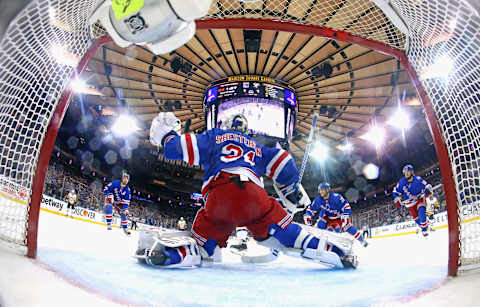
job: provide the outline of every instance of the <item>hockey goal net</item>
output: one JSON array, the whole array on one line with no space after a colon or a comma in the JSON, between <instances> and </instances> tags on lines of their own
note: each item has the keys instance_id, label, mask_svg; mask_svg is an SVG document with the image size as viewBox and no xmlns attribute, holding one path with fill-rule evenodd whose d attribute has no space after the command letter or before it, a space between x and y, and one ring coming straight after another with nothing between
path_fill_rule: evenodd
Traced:
<instances>
[{"instance_id":1,"label":"hockey goal net","mask_svg":"<svg viewBox=\"0 0 480 307\"><path fill-rule=\"evenodd\" d=\"M409 74L423 104L438 153L447 199L450 238L449 255L449 275L455 275L460 270L473 268L480 264L480 228L478 209L480 178L479 174L480 136L480 53L480 21L477 10L464 1L444 0L326 0L216 0L207 16L197 23L198 28L223 28L268 29L313 34L358 44L397 57ZM29 256L35 257L38 214L46 169L58 128L68 105L70 95L69 84L76 74L80 73L97 47L109 40L101 37L105 34L100 26L88 27L88 18L101 0L32 0L11 23L2 41L0 48L0 238L19 247L28 247Z\"/></svg>"}]
</instances>

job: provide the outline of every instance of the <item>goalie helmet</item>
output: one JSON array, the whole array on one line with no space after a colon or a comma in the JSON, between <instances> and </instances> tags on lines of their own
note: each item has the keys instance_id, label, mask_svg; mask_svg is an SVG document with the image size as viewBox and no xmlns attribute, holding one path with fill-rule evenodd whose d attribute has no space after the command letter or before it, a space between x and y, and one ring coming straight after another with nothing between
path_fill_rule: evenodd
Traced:
<instances>
[{"instance_id":1,"label":"goalie helmet","mask_svg":"<svg viewBox=\"0 0 480 307\"><path fill-rule=\"evenodd\" d=\"M241 114L237 114L230 117L223 123L221 128L225 130L232 130L237 131L244 134L248 131L248 122L246 118Z\"/></svg>"},{"instance_id":2,"label":"goalie helmet","mask_svg":"<svg viewBox=\"0 0 480 307\"><path fill-rule=\"evenodd\" d=\"M402 171L405 176L406 171L411 170L409 171L414 171L414 169L412 165L408 164L403 167L403 171Z\"/></svg>"},{"instance_id":3,"label":"goalie helmet","mask_svg":"<svg viewBox=\"0 0 480 307\"><path fill-rule=\"evenodd\" d=\"M94 24L99 21L118 46L125 48L132 44L145 45L155 54L161 54L168 53L180 47L189 41L194 35L196 31L195 19L199 19L208 13L212 0L144 0L140 1L122 0L104 0L90 17L89 22L91 26L91 31L93 35Z\"/></svg>"},{"instance_id":4,"label":"goalie helmet","mask_svg":"<svg viewBox=\"0 0 480 307\"><path fill-rule=\"evenodd\" d=\"M318 192L319 194L321 189L326 189L324 190L330 191L330 187L331 188L329 183L325 182L323 182L319 184L318 188Z\"/></svg>"}]
</instances>

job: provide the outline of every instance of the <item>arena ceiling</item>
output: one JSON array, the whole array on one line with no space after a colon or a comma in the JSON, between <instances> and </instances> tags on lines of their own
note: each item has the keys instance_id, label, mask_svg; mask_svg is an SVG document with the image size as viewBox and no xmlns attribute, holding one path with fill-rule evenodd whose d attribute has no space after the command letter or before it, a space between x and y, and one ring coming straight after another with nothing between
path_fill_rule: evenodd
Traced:
<instances>
[{"instance_id":1,"label":"arena ceiling","mask_svg":"<svg viewBox=\"0 0 480 307\"><path fill-rule=\"evenodd\" d=\"M335 146L343 142L347 136L352 143L360 145L366 141L357 138L368 130L372 121L384 122L401 103L410 107L410 113L418 113L421 109L414 89L405 71L395 58L358 45L316 36L282 31L234 29L199 30L190 42L169 54L155 55L144 47L135 46L124 49L110 43L100 48L81 77L95 89L83 99L99 115L114 115L127 110L139 120L142 129L139 133L147 140L150 123L159 111L172 110L181 121L184 130L199 132L205 129L205 123L202 102L207 86L213 81L227 76L240 75L262 75L289 83L297 92L299 108L295 136L290 149L298 157L302 157L314 111L320 115L316 135Z\"/></svg>"}]
</instances>

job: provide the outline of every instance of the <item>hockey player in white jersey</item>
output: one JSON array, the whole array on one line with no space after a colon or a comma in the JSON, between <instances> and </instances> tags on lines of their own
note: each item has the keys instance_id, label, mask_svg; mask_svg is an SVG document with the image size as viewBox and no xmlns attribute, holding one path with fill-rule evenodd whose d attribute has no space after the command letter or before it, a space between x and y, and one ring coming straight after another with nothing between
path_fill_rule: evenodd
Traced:
<instances>
[{"instance_id":1,"label":"hockey player in white jersey","mask_svg":"<svg viewBox=\"0 0 480 307\"><path fill-rule=\"evenodd\" d=\"M74 188L67 194L66 198L67 202L67 211L65 215L67 217L70 215L71 218L73 218L73 212L78 201L78 198Z\"/></svg>"},{"instance_id":2,"label":"hockey player in white jersey","mask_svg":"<svg viewBox=\"0 0 480 307\"><path fill-rule=\"evenodd\" d=\"M428 220L433 221L434 219L434 215L437 211L439 208L439 203L436 197L432 193L430 196L426 197L426 211L427 219L430 219ZM431 231L435 231L435 230L431 224L430 222L429 229Z\"/></svg>"},{"instance_id":3,"label":"hockey player in white jersey","mask_svg":"<svg viewBox=\"0 0 480 307\"><path fill-rule=\"evenodd\" d=\"M236 226L245 226L261 245L277 250L295 250L303 258L341 268L346 267L357 267L356 257L329 241L327 236L314 236L292 221L293 217L287 213L277 201L266 193L260 178L265 174L281 186L281 194L296 205L303 196L299 193L298 171L290 154L282 149L265 147L258 143L246 134L248 125L244 116L238 115L231 117L227 122L226 130L214 128L199 135L191 134L179 135L180 121L171 113L161 113L153 120L150 132L151 144L164 147L164 157L171 159L182 160L193 165L203 165L205 172L202 194L206 202L204 207L198 211L190 233L182 232L166 235L141 233L136 255L138 259L152 265L163 267L191 267L208 260L218 261L222 258L220 248L225 247L228 238Z\"/></svg>"}]
</instances>

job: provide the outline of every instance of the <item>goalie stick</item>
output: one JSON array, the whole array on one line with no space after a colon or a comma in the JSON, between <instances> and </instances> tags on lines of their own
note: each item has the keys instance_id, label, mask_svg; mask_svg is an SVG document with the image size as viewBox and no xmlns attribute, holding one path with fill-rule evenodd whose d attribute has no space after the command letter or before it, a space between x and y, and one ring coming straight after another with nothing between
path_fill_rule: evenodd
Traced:
<instances>
[{"instance_id":1,"label":"goalie stick","mask_svg":"<svg viewBox=\"0 0 480 307\"><path fill-rule=\"evenodd\" d=\"M280 198L284 206L287 210L292 215L301 210L305 209L305 202L309 205L310 201L302 185L299 185L299 190L303 196L299 201L304 204L302 206L298 206L298 203L296 204L291 203L285 196L278 185L274 182L273 186L277 194ZM304 155L300 169L299 174L299 179L298 183L301 183L303 176L308 160L311 150L311 146L313 142L314 133L317 121L318 114L314 112L312 124L309 134Z\"/></svg>"},{"instance_id":2,"label":"goalie stick","mask_svg":"<svg viewBox=\"0 0 480 307\"><path fill-rule=\"evenodd\" d=\"M299 183L301 183L311 150L311 146L313 142L314 133L316 126L318 115L315 111L313 119L303 158L299 173ZM280 251L276 249L271 249L271 252L265 255L256 256L242 255L241 260L246 263L263 263L270 262L276 259L279 255ZM290 203L284 196L280 189L275 182L273 185L276 192L279 196L290 214L293 215L298 211L305 209L303 207L299 207L289 206L286 204ZM303 188L300 184L300 187L303 191ZM306 191L302 194L306 195Z\"/></svg>"},{"instance_id":3,"label":"goalie stick","mask_svg":"<svg viewBox=\"0 0 480 307\"><path fill-rule=\"evenodd\" d=\"M311 234L317 237L327 237L327 241L334 244L341 249L348 256L352 256L352 251L354 239L339 233L336 233L320 229L310 226L302 225L302 228L307 231ZM252 263L256 264L265 263L271 262L277 259L280 253L281 252L289 256L297 257L301 257L302 250L295 248L290 248L285 247L278 249L272 249L271 252L263 255L241 255L241 261L245 263ZM327 263L322 263L330 266L333 264Z\"/></svg>"},{"instance_id":4,"label":"goalie stick","mask_svg":"<svg viewBox=\"0 0 480 307\"><path fill-rule=\"evenodd\" d=\"M314 130L315 130L318 116L319 115L315 112L313 116L313 119L312 124L307 142L305 151L301 166L299 172L299 182L301 183L308 159L310 154L311 148L311 146L313 142Z\"/></svg>"}]
</instances>

